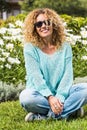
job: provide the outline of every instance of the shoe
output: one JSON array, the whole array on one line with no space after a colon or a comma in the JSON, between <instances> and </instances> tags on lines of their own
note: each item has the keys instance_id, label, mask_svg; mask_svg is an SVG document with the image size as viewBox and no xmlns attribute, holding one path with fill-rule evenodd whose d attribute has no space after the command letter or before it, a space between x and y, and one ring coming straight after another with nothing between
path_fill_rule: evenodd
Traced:
<instances>
[{"instance_id":1,"label":"shoe","mask_svg":"<svg viewBox=\"0 0 87 130\"><path fill-rule=\"evenodd\" d=\"M76 118L80 117L81 119L84 115L84 110L82 106L81 108L80 108L74 112L69 115L68 119Z\"/></svg>"},{"instance_id":2,"label":"shoe","mask_svg":"<svg viewBox=\"0 0 87 130\"><path fill-rule=\"evenodd\" d=\"M81 108L77 110L77 117L81 117L81 119L84 115L84 110L82 106Z\"/></svg>"},{"instance_id":3,"label":"shoe","mask_svg":"<svg viewBox=\"0 0 87 130\"><path fill-rule=\"evenodd\" d=\"M46 119L46 116L41 115L39 114L35 114L30 112L30 113L27 114L25 118L26 123L27 122L35 120L41 120Z\"/></svg>"}]
</instances>

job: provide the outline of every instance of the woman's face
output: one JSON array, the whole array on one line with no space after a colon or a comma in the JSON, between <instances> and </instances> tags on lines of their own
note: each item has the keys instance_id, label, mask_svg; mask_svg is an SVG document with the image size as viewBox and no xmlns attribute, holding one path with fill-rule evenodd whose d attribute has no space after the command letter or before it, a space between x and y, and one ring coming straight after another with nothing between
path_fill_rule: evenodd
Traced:
<instances>
[{"instance_id":1,"label":"woman's face","mask_svg":"<svg viewBox=\"0 0 87 130\"><path fill-rule=\"evenodd\" d=\"M42 14L38 15L38 16L36 20L35 26L36 30L40 37L45 38L52 37L52 34L53 30L51 21L49 20L45 14Z\"/></svg>"}]
</instances>

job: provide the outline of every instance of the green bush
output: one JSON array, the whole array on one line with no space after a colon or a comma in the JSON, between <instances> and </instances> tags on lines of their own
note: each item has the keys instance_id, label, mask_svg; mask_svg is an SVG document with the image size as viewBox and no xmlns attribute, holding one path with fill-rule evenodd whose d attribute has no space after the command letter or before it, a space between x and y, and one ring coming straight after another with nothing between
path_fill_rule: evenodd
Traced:
<instances>
[{"instance_id":1,"label":"green bush","mask_svg":"<svg viewBox=\"0 0 87 130\"><path fill-rule=\"evenodd\" d=\"M23 21L17 20L20 19L18 18L23 19L24 19L24 17L22 18L22 14L21 17L21 18L19 16L19 15L15 17L13 17L13 16L6 20L5 23L4 28L3 26L0 30L0 73L1 71L0 76L0 80L9 84L13 83L13 84L17 85L22 82L25 82L25 70L24 63L23 50L23 46L22 41L23 39L21 27L23 26Z\"/></svg>"},{"instance_id":2,"label":"green bush","mask_svg":"<svg viewBox=\"0 0 87 130\"><path fill-rule=\"evenodd\" d=\"M66 34L67 36L67 40L71 43L72 47L73 55L73 65L74 73L74 77L80 77L78 76L82 77L87 76L87 18L79 17L70 17L66 15L64 15L62 16L67 24L66 28L67 32Z\"/></svg>"},{"instance_id":3,"label":"green bush","mask_svg":"<svg viewBox=\"0 0 87 130\"><path fill-rule=\"evenodd\" d=\"M0 27L4 25L4 20L0 19Z\"/></svg>"},{"instance_id":4,"label":"green bush","mask_svg":"<svg viewBox=\"0 0 87 130\"><path fill-rule=\"evenodd\" d=\"M11 84L9 85L5 83L1 82L0 83L0 102L10 101L14 100L18 100L19 99L19 95L21 91L25 88L25 85L20 83L16 88L15 85Z\"/></svg>"},{"instance_id":5,"label":"green bush","mask_svg":"<svg viewBox=\"0 0 87 130\"><path fill-rule=\"evenodd\" d=\"M9 23L13 23L12 24L19 20L23 22L26 16L25 14L19 14L16 16L11 16L6 20L5 21L5 25L8 25Z\"/></svg>"}]
</instances>

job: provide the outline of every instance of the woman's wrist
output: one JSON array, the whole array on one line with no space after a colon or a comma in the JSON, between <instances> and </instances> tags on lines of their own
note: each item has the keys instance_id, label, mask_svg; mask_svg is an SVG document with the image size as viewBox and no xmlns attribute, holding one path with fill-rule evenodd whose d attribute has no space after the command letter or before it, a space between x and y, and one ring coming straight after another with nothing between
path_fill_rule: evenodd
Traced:
<instances>
[{"instance_id":1,"label":"woman's wrist","mask_svg":"<svg viewBox=\"0 0 87 130\"><path fill-rule=\"evenodd\" d=\"M47 97L48 100L52 97L54 96L50 95Z\"/></svg>"}]
</instances>

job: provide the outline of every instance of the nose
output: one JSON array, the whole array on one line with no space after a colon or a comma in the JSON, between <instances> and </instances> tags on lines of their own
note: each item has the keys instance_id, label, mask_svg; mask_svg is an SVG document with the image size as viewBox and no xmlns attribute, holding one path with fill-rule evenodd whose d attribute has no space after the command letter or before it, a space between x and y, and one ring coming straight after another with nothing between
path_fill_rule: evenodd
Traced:
<instances>
[{"instance_id":1,"label":"nose","mask_svg":"<svg viewBox=\"0 0 87 130\"><path fill-rule=\"evenodd\" d=\"M42 27L46 26L46 23L44 21L42 24Z\"/></svg>"}]
</instances>

